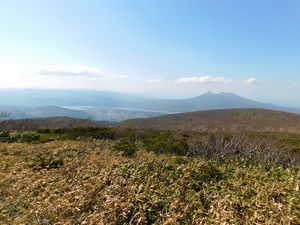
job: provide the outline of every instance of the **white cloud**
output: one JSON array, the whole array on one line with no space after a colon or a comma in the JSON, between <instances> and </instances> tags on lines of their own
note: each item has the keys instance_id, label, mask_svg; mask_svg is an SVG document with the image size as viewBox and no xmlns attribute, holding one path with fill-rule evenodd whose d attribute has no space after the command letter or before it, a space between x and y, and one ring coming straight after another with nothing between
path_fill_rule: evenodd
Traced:
<instances>
[{"instance_id":1,"label":"white cloud","mask_svg":"<svg viewBox=\"0 0 300 225\"><path fill-rule=\"evenodd\" d=\"M22 64L6 61L0 59L0 88L69 88L83 88L102 89L109 88L115 82L121 82L120 76L108 75L103 73L100 69L92 67L84 66L76 66L66 65L58 66L38 65Z\"/></svg>"},{"instance_id":2,"label":"white cloud","mask_svg":"<svg viewBox=\"0 0 300 225\"><path fill-rule=\"evenodd\" d=\"M109 90L125 91L145 93L150 93L157 96L158 94L179 96L181 92L184 95L195 95L199 93L199 85L202 85L200 90L213 91L230 91L235 92L235 90L248 89L254 84L265 84L252 77L248 79L231 79L231 77L213 76L183 76L176 79L165 76L155 74L151 76L133 75L127 75L115 73L108 74L97 68L85 66L80 66L60 65L62 66L19 64L0 59L0 88L52 88L71 89L82 88L86 89ZM192 84L199 84L197 85L190 85Z\"/></svg>"},{"instance_id":3,"label":"white cloud","mask_svg":"<svg viewBox=\"0 0 300 225\"><path fill-rule=\"evenodd\" d=\"M259 82L258 83L257 78L253 77L251 78L250 78L246 80L244 80L244 83L249 86L254 84L258 84Z\"/></svg>"},{"instance_id":4,"label":"white cloud","mask_svg":"<svg viewBox=\"0 0 300 225\"><path fill-rule=\"evenodd\" d=\"M126 75L119 74L115 73L117 74L113 74L109 76L110 78L123 79L130 78Z\"/></svg>"},{"instance_id":5,"label":"white cloud","mask_svg":"<svg viewBox=\"0 0 300 225\"><path fill-rule=\"evenodd\" d=\"M176 80L177 84L190 83L207 84L210 83L217 83L224 84L229 83L233 81L232 79L225 79L224 77L212 76L193 76L189 77L183 77Z\"/></svg>"},{"instance_id":6,"label":"white cloud","mask_svg":"<svg viewBox=\"0 0 300 225\"><path fill-rule=\"evenodd\" d=\"M241 85L245 85L249 86L257 84L261 84L260 83L255 77L248 78L250 79L242 80L229 79L219 76L192 76L188 77L182 77L174 81L179 84L185 84L189 83L193 84L226 84Z\"/></svg>"},{"instance_id":7,"label":"white cloud","mask_svg":"<svg viewBox=\"0 0 300 225\"><path fill-rule=\"evenodd\" d=\"M160 78L152 78L148 80L148 82L153 83L157 83L165 81L164 79Z\"/></svg>"},{"instance_id":8,"label":"white cloud","mask_svg":"<svg viewBox=\"0 0 300 225\"><path fill-rule=\"evenodd\" d=\"M61 76L76 77L102 77L104 76L102 71L99 69L91 67L83 66L51 66L53 67L49 67L43 68L37 71L37 74L40 75Z\"/></svg>"}]
</instances>

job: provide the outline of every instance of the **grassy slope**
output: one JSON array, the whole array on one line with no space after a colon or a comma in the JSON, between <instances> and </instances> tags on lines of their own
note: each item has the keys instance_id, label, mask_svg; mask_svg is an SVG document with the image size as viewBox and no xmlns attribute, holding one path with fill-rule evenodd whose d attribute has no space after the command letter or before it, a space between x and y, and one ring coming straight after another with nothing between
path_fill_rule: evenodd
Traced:
<instances>
[{"instance_id":1,"label":"grassy slope","mask_svg":"<svg viewBox=\"0 0 300 225\"><path fill-rule=\"evenodd\" d=\"M252 131L293 132L300 133L300 116L295 114L283 112L261 109L228 109L226 110L214 110L194 112L177 114L167 115L152 118L140 119L135 119L126 121L120 126L125 127L141 129L161 129L193 131L219 130L234 131Z\"/></svg>"},{"instance_id":2,"label":"grassy slope","mask_svg":"<svg viewBox=\"0 0 300 225\"><path fill-rule=\"evenodd\" d=\"M8 143L0 143L0 224L53 224L57 222L61 224L130 224L152 224L220 224L226 222L230 224L300 224L300 199L299 190L300 170L299 166L285 169L281 167L266 167L248 164L241 160L217 161L200 158L191 158L148 152L140 148L137 154L131 158L124 157L112 150L113 141L83 141L58 141L42 144ZM64 165L49 169L41 169L41 161L43 157L62 161Z\"/></svg>"},{"instance_id":3,"label":"grassy slope","mask_svg":"<svg viewBox=\"0 0 300 225\"><path fill-rule=\"evenodd\" d=\"M66 128L87 127L93 127L100 126L95 122L90 120L84 119L79 119L68 117L51 117L47 118L36 118L28 119L12 120L3 122L2 125L0 122L0 130L27 130L46 129L57 129Z\"/></svg>"}]
</instances>

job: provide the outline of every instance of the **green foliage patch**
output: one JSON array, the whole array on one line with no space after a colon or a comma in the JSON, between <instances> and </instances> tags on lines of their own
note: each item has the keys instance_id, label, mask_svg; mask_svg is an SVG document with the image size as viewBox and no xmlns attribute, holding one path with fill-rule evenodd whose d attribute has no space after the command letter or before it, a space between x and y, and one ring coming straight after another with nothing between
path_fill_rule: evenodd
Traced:
<instances>
[{"instance_id":1,"label":"green foliage patch","mask_svg":"<svg viewBox=\"0 0 300 225\"><path fill-rule=\"evenodd\" d=\"M142 142L144 146L148 151L152 151L156 153L171 153L179 155L186 155L188 152L188 142L187 137L174 133L167 131L147 131L149 132L141 133L139 137Z\"/></svg>"},{"instance_id":2,"label":"green foliage patch","mask_svg":"<svg viewBox=\"0 0 300 225\"><path fill-rule=\"evenodd\" d=\"M300 134L282 133L256 132L235 133L226 131L220 132L188 132L182 133L171 131L141 130L136 130L113 127L92 127L90 128L56 129L52 130L48 129L33 131L10 131L0 132L0 142L15 143L30 143L35 144L66 140L99 140L118 141L123 143L124 154L133 156L136 151L134 147L129 146L132 141L148 151L158 154L173 154L181 156L185 155L190 156L213 158L230 158L239 157L247 159L251 161L267 165L272 164L288 166L291 165L296 165L300 163Z\"/></svg>"},{"instance_id":3,"label":"green foliage patch","mask_svg":"<svg viewBox=\"0 0 300 225\"><path fill-rule=\"evenodd\" d=\"M115 151L120 152L122 152L123 155L127 157L133 157L138 150L138 149L134 141L135 140L129 139L122 139L116 143L114 147Z\"/></svg>"},{"instance_id":4,"label":"green foliage patch","mask_svg":"<svg viewBox=\"0 0 300 225\"><path fill-rule=\"evenodd\" d=\"M64 163L62 158L51 155L40 154L35 158L33 160L30 166L35 170L46 169L56 169L62 167Z\"/></svg>"}]
</instances>

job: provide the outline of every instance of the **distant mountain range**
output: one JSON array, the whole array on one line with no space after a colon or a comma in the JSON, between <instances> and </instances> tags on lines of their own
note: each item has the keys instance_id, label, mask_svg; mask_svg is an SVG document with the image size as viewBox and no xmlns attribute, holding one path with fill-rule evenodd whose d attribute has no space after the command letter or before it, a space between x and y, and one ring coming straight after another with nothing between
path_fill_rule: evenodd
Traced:
<instances>
[{"instance_id":1,"label":"distant mountain range","mask_svg":"<svg viewBox=\"0 0 300 225\"><path fill-rule=\"evenodd\" d=\"M0 112L10 112L12 119L51 117L65 117L63 116L85 119L108 121L121 121L133 118L144 118L174 113L198 111L214 109L253 108L259 108L277 110L300 114L300 109L294 108L284 107L266 103L262 103L245 98L232 93L226 93L224 92L216 94L209 92L196 97L184 99L162 99L144 96L128 93L111 92L88 90L76 90L20 89L0 89Z\"/></svg>"},{"instance_id":2,"label":"distant mountain range","mask_svg":"<svg viewBox=\"0 0 300 225\"><path fill-rule=\"evenodd\" d=\"M176 100L161 100L150 101L144 104L144 108L169 111L174 112L187 112L207 110L214 109L221 109L244 108L258 108L278 110L300 114L300 109L296 108L284 107L266 103L257 102L237 95L233 93L223 92L215 94L211 92L206 93L192 98Z\"/></svg>"}]
</instances>

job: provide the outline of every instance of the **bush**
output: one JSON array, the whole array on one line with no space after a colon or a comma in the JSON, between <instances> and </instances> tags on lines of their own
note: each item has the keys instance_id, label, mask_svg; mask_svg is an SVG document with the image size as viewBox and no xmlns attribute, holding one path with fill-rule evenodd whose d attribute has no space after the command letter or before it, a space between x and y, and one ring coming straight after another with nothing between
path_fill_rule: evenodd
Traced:
<instances>
[{"instance_id":1,"label":"bush","mask_svg":"<svg viewBox=\"0 0 300 225\"><path fill-rule=\"evenodd\" d=\"M186 155L188 151L188 145L187 138L183 136L174 134L174 133L162 131L149 131L142 135L141 138L142 141L144 146L148 151L152 151L156 153L173 153L179 155Z\"/></svg>"},{"instance_id":2,"label":"bush","mask_svg":"<svg viewBox=\"0 0 300 225\"><path fill-rule=\"evenodd\" d=\"M0 142L10 142L11 141L10 134L8 131L3 131L5 132L0 132Z\"/></svg>"},{"instance_id":3,"label":"bush","mask_svg":"<svg viewBox=\"0 0 300 225\"><path fill-rule=\"evenodd\" d=\"M286 166L295 165L299 164L300 160L300 154L290 146L288 151L283 148L287 146L282 147L273 140L263 136L261 137L257 133L257 140L245 134L232 134L231 136L227 134L226 135L220 134L211 134L204 136L195 136L189 140L189 149L188 156L198 156L205 157L209 159L229 159L238 157L248 161L248 160L254 163L259 163L267 166L270 165L279 165Z\"/></svg>"},{"instance_id":4,"label":"bush","mask_svg":"<svg viewBox=\"0 0 300 225\"><path fill-rule=\"evenodd\" d=\"M34 132L30 132L26 133L22 133L19 137L19 140L17 141L24 143L38 143L40 140L40 135Z\"/></svg>"},{"instance_id":5,"label":"bush","mask_svg":"<svg viewBox=\"0 0 300 225\"><path fill-rule=\"evenodd\" d=\"M138 150L136 145L134 141L135 140L127 139L121 139L114 147L114 149L118 152L122 152L123 155L127 157L133 157L134 155L137 151Z\"/></svg>"},{"instance_id":6,"label":"bush","mask_svg":"<svg viewBox=\"0 0 300 225\"><path fill-rule=\"evenodd\" d=\"M38 155L33 161L31 165L31 167L35 169L35 170L44 169L56 169L62 167L64 163L62 158L56 157L52 155L44 154L40 154L42 155Z\"/></svg>"},{"instance_id":7,"label":"bush","mask_svg":"<svg viewBox=\"0 0 300 225\"><path fill-rule=\"evenodd\" d=\"M0 132L0 142L13 142L30 143L39 143L40 141L40 135L34 132L22 132L20 133L16 132L12 132L6 131L4 132Z\"/></svg>"},{"instance_id":8,"label":"bush","mask_svg":"<svg viewBox=\"0 0 300 225\"><path fill-rule=\"evenodd\" d=\"M112 140L115 139L115 131L111 128L90 128L89 132L90 132L92 137L95 139L105 140L106 139Z\"/></svg>"},{"instance_id":9,"label":"bush","mask_svg":"<svg viewBox=\"0 0 300 225\"><path fill-rule=\"evenodd\" d=\"M91 128L81 128L63 129L59 129L53 130L53 134L66 135L64 136L68 139L74 140L84 138L91 138L100 140L104 140L108 139L113 140L115 139L115 130L112 128L103 127L99 128L93 127L89 127Z\"/></svg>"}]
</instances>

